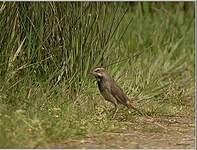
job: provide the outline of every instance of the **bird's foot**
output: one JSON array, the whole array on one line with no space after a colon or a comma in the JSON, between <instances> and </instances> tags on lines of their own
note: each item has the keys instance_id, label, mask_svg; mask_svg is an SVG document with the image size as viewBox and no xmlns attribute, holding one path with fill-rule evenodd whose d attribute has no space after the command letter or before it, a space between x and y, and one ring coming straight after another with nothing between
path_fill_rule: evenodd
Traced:
<instances>
[{"instance_id":1,"label":"bird's foot","mask_svg":"<svg viewBox=\"0 0 197 150\"><path fill-rule=\"evenodd\" d=\"M115 110L113 114L112 119L114 119L115 118L118 111L118 108L115 108Z\"/></svg>"}]
</instances>

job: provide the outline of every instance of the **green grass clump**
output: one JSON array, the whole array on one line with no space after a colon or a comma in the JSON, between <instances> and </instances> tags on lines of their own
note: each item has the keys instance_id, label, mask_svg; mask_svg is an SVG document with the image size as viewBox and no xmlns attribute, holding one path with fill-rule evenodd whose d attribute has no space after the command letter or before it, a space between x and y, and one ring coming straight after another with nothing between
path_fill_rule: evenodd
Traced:
<instances>
[{"instance_id":1,"label":"green grass clump","mask_svg":"<svg viewBox=\"0 0 197 150\"><path fill-rule=\"evenodd\" d=\"M79 139L89 134L94 133L110 132L117 131L125 125L124 122L127 122L139 116L134 111L121 107L116 119L111 119L111 115L108 111L112 106L104 101L100 96L95 83L95 79L88 74L91 69L96 66L105 66L108 71L134 102L142 111L147 113L152 116L161 117L166 115L170 116L194 114L194 57L195 53L194 49L194 2L188 3L181 2L173 3L137 2L133 3L81 2L39 2L0 2L0 9L0 98L0 148L26 148L47 147L48 143L61 141L65 139ZM147 129L151 131L155 129Z\"/></svg>"}]
</instances>

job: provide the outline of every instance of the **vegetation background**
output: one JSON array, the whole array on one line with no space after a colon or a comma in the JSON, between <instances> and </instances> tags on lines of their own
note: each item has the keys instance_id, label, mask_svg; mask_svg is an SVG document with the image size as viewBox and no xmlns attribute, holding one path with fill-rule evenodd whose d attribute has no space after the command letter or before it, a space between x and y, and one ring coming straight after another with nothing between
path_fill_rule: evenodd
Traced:
<instances>
[{"instance_id":1,"label":"vegetation background","mask_svg":"<svg viewBox=\"0 0 197 150\"><path fill-rule=\"evenodd\" d=\"M108 110L113 107L101 98L94 78L89 75L89 70L97 66L106 66L108 71L140 109L153 117L170 116L194 116L195 48L195 2L0 2L0 105L0 148L33 148L41 146L46 147L52 142L57 142L68 139L79 139L91 133L111 132L125 126L124 122L141 117L133 111L122 107L113 121L109 112L104 110Z\"/></svg>"}]
</instances>

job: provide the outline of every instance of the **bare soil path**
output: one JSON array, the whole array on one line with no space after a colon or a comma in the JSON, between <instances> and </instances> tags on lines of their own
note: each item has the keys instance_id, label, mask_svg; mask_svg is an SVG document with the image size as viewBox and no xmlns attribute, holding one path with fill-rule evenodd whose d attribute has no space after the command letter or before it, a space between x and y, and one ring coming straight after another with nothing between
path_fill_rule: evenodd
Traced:
<instances>
[{"instance_id":1,"label":"bare soil path","mask_svg":"<svg viewBox=\"0 0 197 150\"><path fill-rule=\"evenodd\" d=\"M195 117L187 116L181 116L177 117L169 117L155 118L155 121L166 127L168 129L163 129L157 126L153 123L143 117L138 118L137 120L132 121L122 122L125 124L125 128L120 129L114 132L104 132L101 134L94 134L88 135L82 139L78 140L69 140L63 141L59 143L53 143L49 144L49 148L131 148L138 149L136 148L145 149L156 149L154 148L161 149L195 149Z\"/></svg>"}]
</instances>

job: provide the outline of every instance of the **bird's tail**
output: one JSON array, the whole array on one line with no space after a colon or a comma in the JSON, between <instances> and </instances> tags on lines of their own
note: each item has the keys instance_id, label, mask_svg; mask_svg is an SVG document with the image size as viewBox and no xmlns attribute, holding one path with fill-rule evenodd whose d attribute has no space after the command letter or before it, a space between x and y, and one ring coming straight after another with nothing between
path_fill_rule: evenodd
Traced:
<instances>
[{"instance_id":1,"label":"bird's tail","mask_svg":"<svg viewBox=\"0 0 197 150\"><path fill-rule=\"evenodd\" d=\"M132 108L133 109L143 116L148 117L146 118L154 120L152 117L145 113L144 113L140 110L133 106L133 104L129 101L127 101L126 105L128 108ZM166 127L157 122L153 122L154 124L158 126L163 128L164 129L168 129Z\"/></svg>"},{"instance_id":2,"label":"bird's tail","mask_svg":"<svg viewBox=\"0 0 197 150\"><path fill-rule=\"evenodd\" d=\"M140 114L148 118L149 119L155 120L152 118L152 117L145 113L144 113L135 107L134 106L130 101L127 101L126 106L129 108L133 109L139 113ZM153 123L156 124L156 125L161 127L165 129L167 129L167 128L160 124L156 122Z\"/></svg>"},{"instance_id":3,"label":"bird's tail","mask_svg":"<svg viewBox=\"0 0 197 150\"><path fill-rule=\"evenodd\" d=\"M139 113L140 114L144 116L148 116L147 115L134 106L132 102L128 101L127 101L126 105L128 106L126 107L133 109Z\"/></svg>"}]
</instances>

